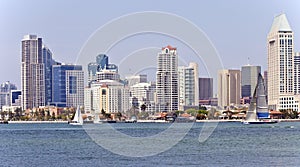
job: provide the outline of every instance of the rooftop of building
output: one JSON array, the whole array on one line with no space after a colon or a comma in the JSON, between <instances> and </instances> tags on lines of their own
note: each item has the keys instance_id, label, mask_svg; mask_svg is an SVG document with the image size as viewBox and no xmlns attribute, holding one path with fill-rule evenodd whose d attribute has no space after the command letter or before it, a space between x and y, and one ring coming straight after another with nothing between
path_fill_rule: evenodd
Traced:
<instances>
[{"instance_id":1,"label":"rooftop of building","mask_svg":"<svg viewBox=\"0 0 300 167\"><path fill-rule=\"evenodd\" d=\"M282 14L278 15L274 18L273 23L272 25L269 33L281 31L292 31L291 27L290 26L286 16L283 12Z\"/></svg>"}]
</instances>

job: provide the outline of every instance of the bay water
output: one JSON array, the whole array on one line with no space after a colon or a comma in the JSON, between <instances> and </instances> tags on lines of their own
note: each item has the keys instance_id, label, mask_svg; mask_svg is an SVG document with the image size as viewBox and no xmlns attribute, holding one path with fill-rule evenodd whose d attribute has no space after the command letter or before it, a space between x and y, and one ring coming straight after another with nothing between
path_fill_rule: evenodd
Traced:
<instances>
[{"instance_id":1,"label":"bay water","mask_svg":"<svg viewBox=\"0 0 300 167\"><path fill-rule=\"evenodd\" d=\"M85 131L81 126L74 126L67 124L0 124L0 166L102 166L205 166L300 166L300 122L281 122L277 124L267 125L244 125L239 122L225 122L218 124L210 137L205 142L199 142L198 138L204 123L195 123L184 138L180 142L170 149L157 155L142 157L130 157L116 154L109 151L96 144ZM171 125L167 123L118 123L116 124L111 124L114 128L121 132L131 136L140 137L149 136L165 132L163 131Z\"/></svg>"}]
</instances>

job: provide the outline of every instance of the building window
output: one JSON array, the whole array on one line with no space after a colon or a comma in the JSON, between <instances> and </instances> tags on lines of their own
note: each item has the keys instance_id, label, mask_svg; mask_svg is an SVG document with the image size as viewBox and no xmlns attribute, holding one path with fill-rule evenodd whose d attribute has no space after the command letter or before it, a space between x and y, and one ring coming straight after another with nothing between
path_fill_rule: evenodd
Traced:
<instances>
[{"instance_id":1,"label":"building window","mask_svg":"<svg viewBox=\"0 0 300 167\"><path fill-rule=\"evenodd\" d=\"M77 82L77 77L75 76L69 76L69 93L72 94L76 94L77 92L77 83L76 80Z\"/></svg>"}]
</instances>

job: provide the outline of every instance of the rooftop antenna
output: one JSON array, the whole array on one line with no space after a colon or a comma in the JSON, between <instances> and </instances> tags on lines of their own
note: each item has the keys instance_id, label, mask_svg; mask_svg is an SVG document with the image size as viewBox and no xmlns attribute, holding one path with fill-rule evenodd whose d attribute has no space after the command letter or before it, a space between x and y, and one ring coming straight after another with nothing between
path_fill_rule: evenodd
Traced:
<instances>
[{"instance_id":1,"label":"rooftop antenna","mask_svg":"<svg viewBox=\"0 0 300 167\"><path fill-rule=\"evenodd\" d=\"M250 59L251 58L247 57L247 64L250 65Z\"/></svg>"}]
</instances>

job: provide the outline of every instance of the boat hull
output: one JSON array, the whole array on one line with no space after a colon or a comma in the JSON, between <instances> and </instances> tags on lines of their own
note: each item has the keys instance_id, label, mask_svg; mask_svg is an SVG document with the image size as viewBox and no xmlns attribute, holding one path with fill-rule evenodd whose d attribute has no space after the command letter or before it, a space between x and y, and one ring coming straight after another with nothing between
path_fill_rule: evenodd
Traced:
<instances>
[{"instance_id":1,"label":"boat hull","mask_svg":"<svg viewBox=\"0 0 300 167\"><path fill-rule=\"evenodd\" d=\"M243 124L274 124L279 122L275 120L266 120L268 121L264 120L260 120L256 121L244 121Z\"/></svg>"},{"instance_id":2,"label":"boat hull","mask_svg":"<svg viewBox=\"0 0 300 167\"><path fill-rule=\"evenodd\" d=\"M80 126L78 125L83 125L83 123L79 122L72 122L68 123L71 125L75 125Z\"/></svg>"}]
</instances>

